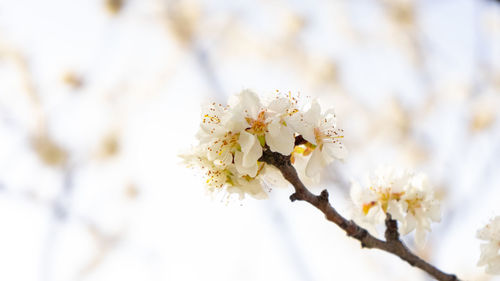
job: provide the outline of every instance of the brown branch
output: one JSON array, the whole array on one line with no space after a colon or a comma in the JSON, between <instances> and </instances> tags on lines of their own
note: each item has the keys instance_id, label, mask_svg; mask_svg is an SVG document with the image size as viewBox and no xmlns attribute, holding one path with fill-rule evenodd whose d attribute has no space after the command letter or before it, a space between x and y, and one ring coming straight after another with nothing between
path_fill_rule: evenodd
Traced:
<instances>
[{"instance_id":1,"label":"brown branch","mask_svg":"<svg viewBox=\"0 0 500 281\"><path fill-rule=\"evenodd\" d=\"M290 196L290 201L305 201L317 208L325 215L326 219L334 223L346 232L347 235L360 241L362 247L367 248L374 248L394 254L411 265L421 269L429 274L438 280L445 281L460 281L455 275L445 273L434 266L423 260L410 251L399 238L399 233L397 227L397 222L387 215L386 224L385 241L379 239L369 234L367 230L361 227L351 220L348 220L338 213L334 207L330 204L328 190L323 190L320 195L315 195L308 190L299 178L297 173L290 160L290 156L285 156L275 152L266 149L259 161L275 166L280 170L285 179L289 181L295 189L295 193Z\"/></svg>"},{"instance_id":2,"label":"brown branch","mask_svg":"<svg viewBox=\"0 0 500 281\"><path fill-rule=\"evenodd\" d=\"M295 144L293 145L297 146L300 145L305 144L307 143L307 139L306 141L302 136L303 135L299 135L295 137Z\"/></svg>"}]
</instances>

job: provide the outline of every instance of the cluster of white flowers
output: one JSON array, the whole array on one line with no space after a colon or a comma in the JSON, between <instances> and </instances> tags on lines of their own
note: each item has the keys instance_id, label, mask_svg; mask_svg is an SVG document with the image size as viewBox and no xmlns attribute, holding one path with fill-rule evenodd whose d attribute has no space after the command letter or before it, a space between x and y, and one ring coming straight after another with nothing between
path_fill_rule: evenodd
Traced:
<instances>
[{"instance_id":1,"label":"cluster of white flowers","mask_svg":"<svg viewBox=\"0 0 500 281\"><path fill-rule=\"evenodd\" d=\"M332 110L321 113L321 108L317 100L313 100L307 104L299 105L298 99L290 94L286 95L279 92L267 102L263 102L253 91L245 90L239 94L232 97L227 106L213 103L203 109L201 127L197 135L199 143L191 154L182 156L189 165L201 167L206 177L206 183L210 190L220 190L224 189L230 193L238 193L242 198L246 193L256 198L265 198L266 194L262 186L268 175L275 174L276 169L259 161L265 149L285 155L292 155L292 163L297 156L308 160L303 172L310 177L316 177L323 167L336 159L343 159L347 153L341 142L344 132L336 127L335 115ZM295 143L297 136L301 136L305 141L297 145Z\"/></svg>"},{"instance_id":2,"label":"cluster of white flowers","mask_svg":"<svg viewBox=\"0 0 500 281\"><path fill-rule=\"evenodd\" d=\"M264 151L268 150L289 156L301 177L316 178L323 167L336 159L344 159L347 153L341 141L343 137L343 130L337 128L333 110L322 111L317 99L300 106L298 99L290 94L285 95L278 92L265 103L252 91L246 90L231 98L228 106L212 103L203 109L201 126L197 136L199 143L190 153L182 156L189 166L201 168L204 173L207 186L210 191L222 190L238 194L243 198L247 194L258 199L266 198L267 194L262 186L268 181L275 185L281 185L284 181L277 168L260 161ZM418 246L422 246L431 223L440 221L440 205L424 174L413 174L407 170L386 167L375 170L375 175L368 180L365 188L354 182L351 191L351 197L355 205L354 220L376 234L376 226L383 224L388 215L398 221L399 233L405 235L415 230L415 241ZM500 274L500 215L476 233L478 238L488 242L481 244L481 256L477 266L487 265L486 272L492 274Z\"/></svg>"},{"instance_id":3,"label":"cluster of white flowers","mask_svg":"<svg viewBox=\"0 0 500 281\"><path fill-rule=\"evenodd\" d=\"M497 216L488 224L477 232L477 237L488 242L481 244L481 255L477 266L482 266L486 265L486 273L500 275L500 216Z\"/></svg>"},{"instance_id":4,"label":"cluster of white flowers","mask_svg":"<svg viewBox=\"0 0 500 281\"><path fill-rule=\"evenodd\" d=\"M415 229L415 238L417 245L422 246L425 240L426 232L430 230L430 225L432 221L436 222L440 221L440 204L436 199L426 177L422 174L415 175L407 170L397 169L389 167L379 168L375 173L375 177L370 179L367 188L362 188L358 183L354 183L351 192L351 196L356 206L355 219L362 225L376 232L375 226L384 223L387 214L390 214L392 218L398 221L400 233L404 236Z\"/></svg>"}]
</instances>

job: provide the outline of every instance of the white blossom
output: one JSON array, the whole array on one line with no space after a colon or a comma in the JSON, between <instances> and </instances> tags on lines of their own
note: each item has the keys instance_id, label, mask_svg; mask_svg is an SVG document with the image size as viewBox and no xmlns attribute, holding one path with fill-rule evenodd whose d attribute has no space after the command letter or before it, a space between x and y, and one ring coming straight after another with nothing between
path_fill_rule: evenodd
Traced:
<instances>
[{"instance_id":1,"label":"white blossom","mask_svg":"<svg viewBox=\"0 0 500 281\"><path fill-rule=\"evenodd\" d=\"M482 240L486 241L486 243L481 244L480 248L481 250L481 255L479 261L477 265L482 266L486 265L486 273L496 275L500 275L500 216L496 216L491 222L477 232L477 237Z\"/></svg>"},{"instance_id":2,"label":"white blossom","mask_svg":"<svg viewBox=\"0 0 500 281\"><path fill-rule=\"evenodd\" d=\"M213 103L209 106L204 108L202 114L202 121L200 125L200 129L197 136L203 146L206 146L205 150L207 155L206 155L208 159L218 165L225 166L231 164L233 161L233 155L238 147L239 134L234 131L227 123L228 114L228 108L224 107L220 104Z\"/></svg>"},{"instance_id":3,"label":"white blossom","mask_svg":"<svg viewBox=\"0 0 500 281\"><path fill-rule=\"evenodd\" d=\"M239 143L242 151L235 151L234 157L234 161L237 169L240 173L255 177L258 169L258 164L257 160L262 156L262 148L258 138L251 134L245 131L241 131L239 139Z\"/></svg>"},{"instance_id":4,"label":"white blossom","mask_svg":"<svg viewBox=\"0 0 500 281\"><path fill-rule=\"evenodd\" d=\"M284 155L288 155L292 152L294 145L294 131L287 125L287 121L292 105L288 99L284 98L280 98L273 100L269 105L264 106L256 94L250 90L246 90L235 96L230 101L230 106L233 108L231 122L233 124L238 124L241 130L245 130L253 135L256 140L262 144L266 143L272 151L278 152Z\"/></svg>"},{"instance_id":5,"label":"white blossom","mask_svg":"<svg viewBox=\"0 0 500 281\"><path fill-rule=\"evenodd\" d=\"M265 150L291 156L292 164L297 153L309 163L306 165L296 167L301 176L307 170L314 170L315 175L319 169L334 159L343 157L345 151L340 143L341 131L336 128L334 115L329 110L322 115L318 103L314 101L306 113L298 105L298 99L290 93L286 96L279 92L265 103L253 92L249 90L245 90L231 98L227 106L220 104L213 103L202 108L202 119L197 137L198 143L190 154L182 156L188 165L203 169L206 184L211 191L224 190L230 193L239 194L241 199L247 194L259 199L267 197L263 184L269 183L283 185L284 179L278 170L259 161ZM303 141L296 145L296 137L304 133Z\"/></svg>"},{"instance_id":6,"label":"white blossom","mask_svg":"<svg viewBox=\"0 0 500 281\"><path fill-rule=\"evenodd\" d=\"M296 101L291 97L278 97L269 103L268 108L269 120L268 131L266 135L266 142L272 151L278 152L284 155L290 155L295 147L295 132L292 125L296 123L297 112L299 111L296 107Z\"/></svg>"},{"instance_id":7,"label":"white blossom","mask_svg":"<svg viewBox=\"0 0 500 281\"><path fill-rule=\"evenodd\" d=\"M196 137L201 141L206 141L211 139L216 138L222 135L229 130L226 120L229 113L227 105L226 107L221 104L212 103L204 106L203 105L201 117L202 121L200 125L200 129Z\"/></svg>"},{"instance_id":8,"label":"white blossom","mask_svg":"<svg viewBox=\"0 0 500 281\"><path fill-rule=\"evenodd\" d=\"M347 156L347 151L340 140L343 138L343 131L336 127L336 119L333 110L328 110L321 114L321 108L317 100L314 100L311 104L309 110L301 115L301 123L295 123L297 132L302 135L304 139L308 141L310 145L307 145L308 151L312 151L310 158L306 167L306 175L310 177L314 177L320 172L322 168L336 159L343 159Z\"/></svg>"},{"instance_id":9,"label":"white blossom","mask_svg":"<svg viewBox=\"0 0 500 281\"><path fill-rule=\"evenodd\" d=\"M197 168L203 171L203 175L205 179L205 183L209 191L214 192L225 189L229 193L234 193L239 195L240 199L244 198L246 193L257 199L263 199L268 197L262 186L262 181L265 179L260 175L256 175L253 177L239 173L234 165L218 165L206 157L206 148L201 147L193 148L192 153L180 155L184 160L185 164L189 167ZM264 168L264 163L260 163L260 169Z\"/></svg>"},{"instance_id":10,"label":"white blossom","mask_svg":"<svg viewBox=\"0 0 500 281\"><path fill-rule=\"evenodd\" d=\"M238 194L240 199L243 199L247 193L256 199L265 199L269 196L266 193L263 188L262 175L258 175L260 176L253 178L249 176L239 176L234 178L233 184L228 186L227 191L230 193L234 193ZM265 166L262 162L261 167Z\"/></svg>"},{"instance_id":11,"label":"white blossom","mask_svg":"<svg viewBox=\"0 0 500 281\"><path fill-rule=\"evenodd\" d=\"M417 245L422 246L425 240L426 233L430 231L430 223L440 221L440 204L436 199L426 177L422 174L415 175L406 170L385 167L377 170L375 173L375 177L370 179L367 188L363 188L358 184L354 182L351 192L351 196L356 206L356 219L363 225L373 230L375 226L384 222L386 214L390 214L392 218L399 222L399 231L403 236L415 230L415 238Z\"/></svg>"},{"instance_id":12,"label":"white blossom","mask_svg":"<svg viewBox=\"0 0 500 281\"><path fill-rule=\"evenodd\" d=\"M196 168L200 168L204 173L205 182L209 190L212 191L221 188L225 185L230 181L230 172L226 166L218 165L208 159L206 149L201 147L193 148L191 153L179 155L183 158L185 164L189 167Z\"/></svg>"}]
</instances>

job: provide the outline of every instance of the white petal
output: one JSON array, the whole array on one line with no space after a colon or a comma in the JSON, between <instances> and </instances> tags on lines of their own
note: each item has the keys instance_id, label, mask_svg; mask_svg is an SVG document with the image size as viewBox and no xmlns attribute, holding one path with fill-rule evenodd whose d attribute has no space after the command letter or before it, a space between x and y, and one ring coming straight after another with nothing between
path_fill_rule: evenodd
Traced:
<instances>
[{"instance_id":1,"label":"white petal","mask_svg":"<svg viewBox=\"0 0 500 281\"><path fill-rule=\"evenodd\" d=\"M255 177L257 173L258 169L258 166L256 161L254 165L247 166L243 165L243 161L244 155L241 151L237 151L234 156L235 166L238 172L239 173L243 175L247 175L251 177Z\"/></svg>"},{"instance_id":2,"label":"white petal","mask_svg":"<svg viewBox=\"0 0 500 281\"><path fill-rule=\"evenodd\" d=\"M414 230L416 226L416 221L415 217L411 214L408 214L405 218L404 223L402 229L404 230L404 234L402 230L402 234L405 235Z\"/></svg>"},{"instance_id":3,"label":"white petal","mask_svg":"<svg viewBox=\"0 0 500 281\"><path fill-rule=\"evenodd\" d=\"M257 161L262 155L262 148L256 136L253 135L245 131L242 131L238 141L241 147L241 149L244 155L242 165L247 166L256 165Z\"/></svg>"},{"instance_id":4,"label":"white petal","mask_svg":"<svg viewBox=\"0 0 500 281\"><path fill-rule=\"evenodd\" d=\"M363 197L364 190L358 182L353 182L351 185L350 194L351 200L358 206L362 206L363 202L364 203L362 199Z\"/></svg>"},{"instance_id":5,"label":"white petal","mask_svg":"<svg viewBox=\"0 0 500 281\"><path fill-rule=\"evenodd\" d=\"M228 150L227 150L223 152L220 159L222 164L227 166L228 165L232 164L233 158L232 153Z\"/></svg>"},{"instance_id":6,"label":"white petal","mask_svg":"<svg viewBox=\"0 0 500 281\"><path fill-rule=\"evenodd\" d=\"M366 215L366 219L376 225L380 224L380 223L384 222L386 216L382 209L379 205L376 205L371 208L370 209Z\"/></svg>"},{"instance_id":7,"label":"white petal","mask_svg":"<svg viewBox=\"0 0 500 281\"><path fill-rule=\"evenodd\" d=\"M500 216L497 216L493 219L492 219L490 223L484 227L482 229L478 230L477 235L478 238L484 240L499 240L498 237L500 237Z\"/></svg>"},{"instance_id":8,"label":"white petal","mask_svg":"<svg viewBox=\"0 0 500 281\"><path fill-rule=\"evenodd\" d=\"M397 202L393 200L389 200L388 205L387 212L390 214L392 218L401 222L404 221L404 215L401 208L401 205Z\"/></svg>"},{"instance_id":9,"label":"white petal","mask_svg":"<svg viewBox=\"0 0 500 281\"><path fill-rule=\"evenodd\" d=\"M310 177L305 174L305 172L310 156L304 156L301 154L294 154L295 161L293 164L298 173L299 177L306 186L315 186L319 184L320 180L320 173L313 177Z\"/></svg>"},{"instance_id":10,"label":"white petal","mask_svg":"<svg viewBox=\"0 0 500 281\"><path fill-rule=\"evenodd\" d=\"M428 213L431 219L435 222L440 222L441 220L441 213L439 204L434 204L429 208Z\"/></svg>"},{"instance_id":11,"label":"white petal","mask_svg":"<svg viewBox=\"0 0 500 281\"><path fill-rule=\"evenodd\" d=\"M415 242L417 247L422 248L425 246L426 238L426 232L425 230L420 228L416 228L415 237Z\"/></svg>"},{"instance_id":12,"label":"white petal","mask_svg":"<svg viewBox=\"0 0 500 281\"><path fill-rule=\"evenodd\" d=\"M245 192L239 187L241 186L228 186L226 190L228 193L233 194L238 194L239 196L239 200L243 200L245 197Z\"/></svg>"},{"instance_id":13,"label":"white petal","mask_svg":"<svg viewBox=\"0 0 500 281\"><path fill-rule=\"evenodd\" d=\"M230 107L232 107L232 111L237 112L241 112L239 113L245 114L253 118L257 117L258 114L261 109L261 103L259 98L253 91L249 90L244 90L237 95L231 97L229 101Z\"/></svg>"},{"instance_id":14,"label":"white petal","mask_svg":"<svg viewBox=\"0 0 500 281\"><path fill-rule=\"evenodd\" d=\"M317 144L314 132L314 127L311 125L304 122L299 122L297 126L297 124L294 124L293 128L298 134L302 135L303 138L309 142L315 145Z\"/></svg>"},{"instance_id":15,"label":"white petal","mask_svg":"<svg viewBox=\"0 0 500 281\"><path fill-rule=\"evenodd\" d=\"M275 152L279 152L281 154L286 155L290 155L294 148L295 139L294 136L294 132L287 127L280 124L277 120L268 125L269 132L265 134L266 143L270 146L271 151Z\"/></svg>"},{"instance_id":16,"label":"white petal","mask_svg":"<svg viewBox=\"0 0 500 281\"><path fill-rule=\"evenodd\" d=\"M485 243L480 245L481 252L480 259L477 265L480 266L485 265L498 255L498 253L500 246L496 245L496 243L495 243L489 242L491 243Z\"/></svg>"},{"instance_id":17,"label":"white petal","mask_svg":"<svg viewBox=\"0 0 500 281\"><path fill-rule=\"evenodd\" d=\"M310 124L315 125L319 123L319 121L321 113L321 108L317 100L315 100L317 99L313 100L308 111L304 113L304 121L305 121Z\"/></svg>"},{"instance_id":18,"label":"white petal","mask_svg":"<svg viewBox=\"0 0 500 281\"><path fill-rule=\"evenodd\" d=\"M286 111L290 106L290 102L288 98L278 98L280 99L275 99L271 102L270 103L268 107L269 110L278 113L285 113Z\"/></svg>"},{"instance_id":19,"label":"white petal","mask_svg":"<svg viewBox=\"0 0 500 281\"><path fill-rule=\"evenodd\" d=\"M319 173L324 166L324 160L321 152L319 149L315 149L312 153L311 157L310 158L306 167L306 175L309 177L313 177Z\"/></svg>"},{"instance_id":20,"label":"white petal","mask_svg":"<svg viewBox=\"0 0 500 281\"><path fill-rule=\"evenodd\" d=\"M242 185L242 189L243 189L245 193L249 194L256 199L266 199L268 196L266 192L262 189L262 186L259 180L252 180L246 184Z\"/></svg>"},{"instance_id":21,"label":"white petal","mask_svg":"<svg viewBox=\"0 0 500 281\"><path fill-rule=\"evenodd\" d=\"M419 209L414 210L417 221L417 228L421 228L429 231L431 230L430 223L431 223L430 221L421 208L417 208Z\"/></svg>"},{"instance_id":22,"label":"white petal","mask_svg":"<svg viewBox=\"0 0 500 281\"><path fill-rule=\"evenodd\" d=\"M378 236L378 231L374 222L364 220L364 219L357 217L359 218L353 218L358 224L364 228L371 234L375 236Z\"/></svg>"},{"instance_id":23,"label":"white petal","mask_svg":"<svg viewBox=\"0 0 500 281\"><path fill-rule=\"evenodd\" d=\"M318 126L321 110L320 106L315 99L310 106L309 110L302 114L295 114L286 122L289 122L293 130L300 134L304 139L313 144L317 144L314 132L314 129Z\"/></svg>"},{"instance_id":24,"label":"white petal","mask_svg":"<svg viewBox=\"0 0 500 281\"><path fill-rule=\"evenodd\" d=\"M327 123L329 127L336 127L337 123L336 125L335 111L332 109L328 109L328 110L324 112L323 116L327 119Z\"/></svg>"},{"instance_id":25,"label":"white petal","mask_svg":"<svg viewBox=\"0 0 500 281\"><path fill-rule=\"evenodd\" d=\"M305 118L303 113L296 113L291 116L287 116L285 119L288 126L294 131L303 136L303 138L311 143L316 144L315 136L314 133L314 129L316 124L311 124L305 121Z\"/></svg>"},{"instance_id":26,"label":"white petal","mask_svg":"<svg viewBox=\"0 0 500 281\"><path fill-rule=\"evenodd\" d=\"M367 230L373 235L377 235L379 233L378 232L375 226L379 223L379 219L381 211L380 212L381 209L377 206L373 206L366 215L359 209L353 214L353 220L361 226Z\"/></svg>"},{"instance_id":27,"label":"white petal","mask_svg":"<svg viewBox=\"0 0 500 281\"><path fill-rule=\"evenodd\" d=\"M266 183L273 187L278 187L282 188L290 186L290 184L283 176L279 170L275 167L271 165L265 165L261 174L264 181Z\"/></svg>"},{"instance_id":28,"label":"white petal","mask_svg":"<svg viewBox=\"0 0 500 281\"><path fill-rule=\"evenodd\" d=\"M329 157L329 158L342 160L346 158L347 156L347 150L343 145L336 143L325 143L323 146L323 150Z\"/></svg>"},{"instance_id":29,"label":"white petal","mask_svg":"<svg viewBox=\"0 0 500 281\"><path fill-rule=\"evenodd\" d=\"M500 256L492 260L491 260L486 269L485 272L492 275L500 275Z\"/></svg>"},{"instance_id":30,"label":"white petal","mask_svg":"<svg viewBox=\"0 0 500 281\"><path fill-rule=\"evenodd\" d=\"M245 117L242 112L237 111L233 111L229 116L231 116L225 122L225 128L230 131L234 133L240 132L244 130L249 127L249 125L245 118Z\"/></svg>"}]
</instances>

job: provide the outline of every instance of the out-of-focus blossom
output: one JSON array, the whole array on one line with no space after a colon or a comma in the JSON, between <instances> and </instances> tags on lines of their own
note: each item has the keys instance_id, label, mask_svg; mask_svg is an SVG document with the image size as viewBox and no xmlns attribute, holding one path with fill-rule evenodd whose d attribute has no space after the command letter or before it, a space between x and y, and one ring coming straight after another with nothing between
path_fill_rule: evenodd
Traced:
<instances>
[{"instance_id":1,"label":"out-of-focus blossom","mask_svg":"<svg viewBox=\"0 0 500 281\"><path fill-rule=\"evenodd\" d=\"M430 226L431 222L440 222L440 203L434 198L434 193L428 182L426 177L422 174L415 175L407 170L397 169L390 167L385 167L377 170L374 178L370 179L367 188L362 188L358 183L354 183L351 192L351 196L356 206L356 220L371 230L375 230L374 226L383 223L387 214L398 221L401 234L405 235L415 230L415 237L417 244L421 246L425 240L426 232L431 231Z\"/></svg>"},{"instance_id":2,"label":"out-of-focus blossom","mask_svg":"<svg viewBox=\"0 0 500 281\"><path fill-rule=\"evenodd\" d=\"M496 216L491 222L477 232L477 238L488 242L481 244L481 255L477 266L482 266L486 265L486 273L496 275L500 275L500 216Z\"/></svg>"}]
</instances>

